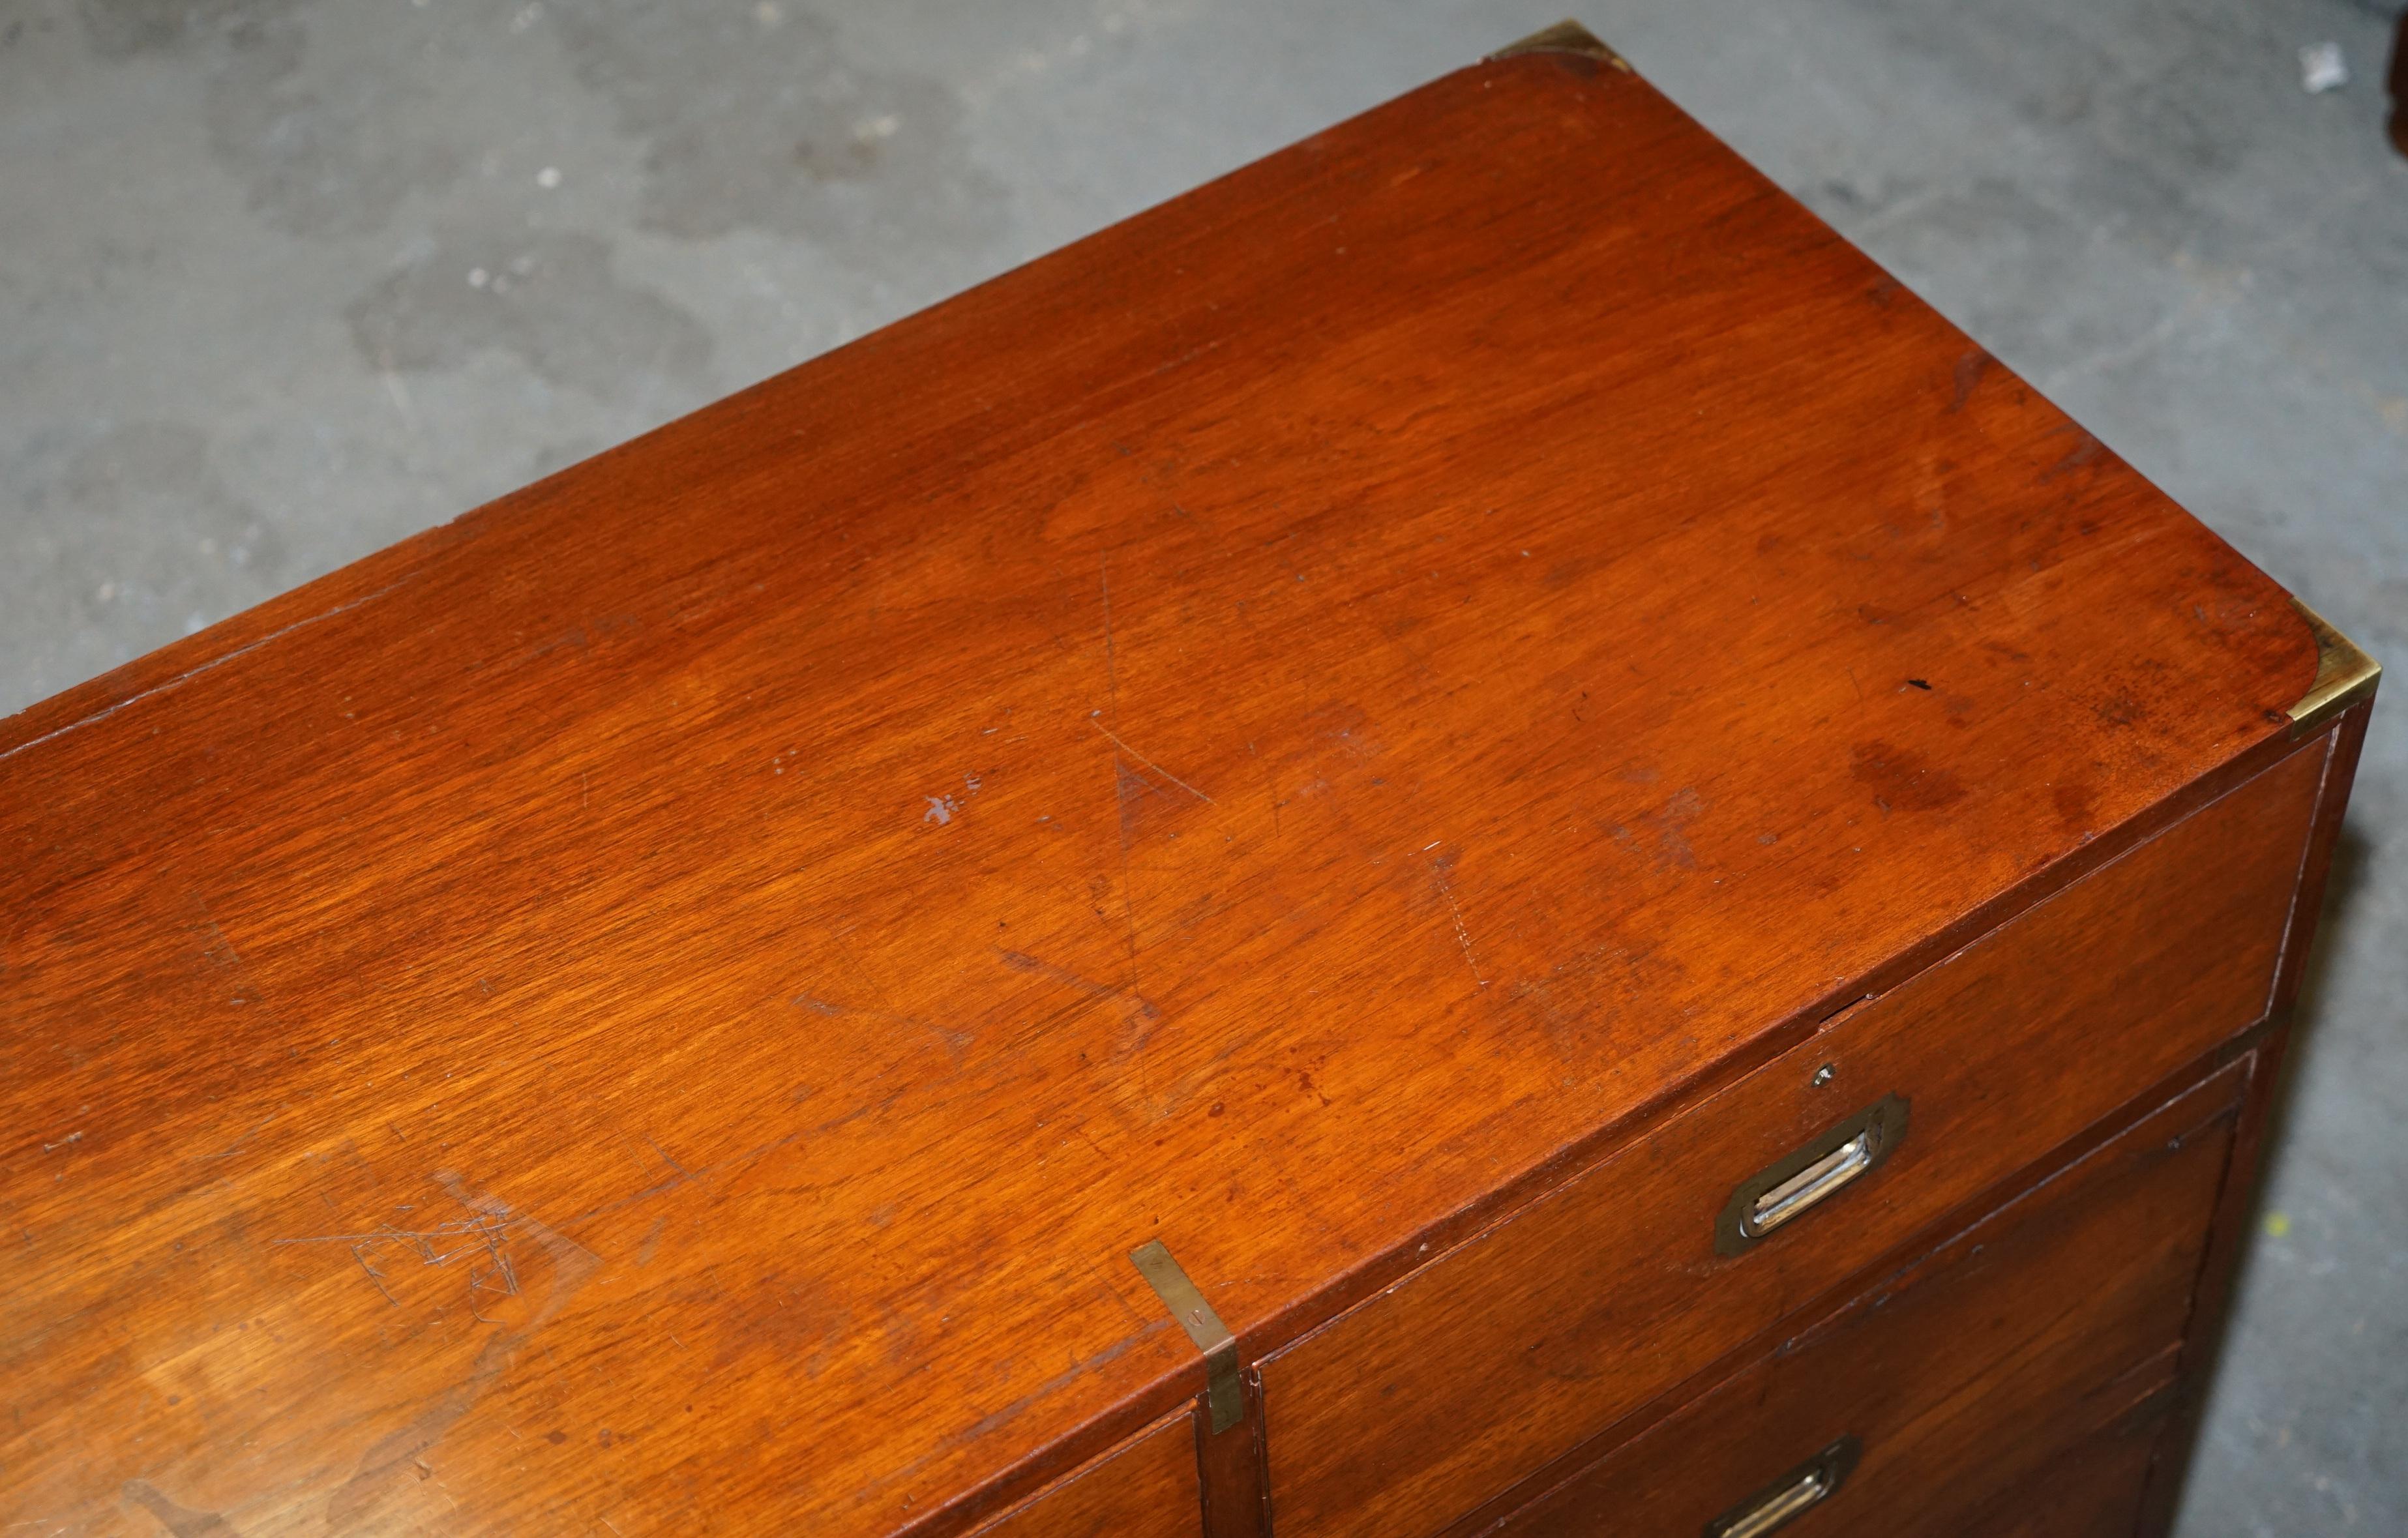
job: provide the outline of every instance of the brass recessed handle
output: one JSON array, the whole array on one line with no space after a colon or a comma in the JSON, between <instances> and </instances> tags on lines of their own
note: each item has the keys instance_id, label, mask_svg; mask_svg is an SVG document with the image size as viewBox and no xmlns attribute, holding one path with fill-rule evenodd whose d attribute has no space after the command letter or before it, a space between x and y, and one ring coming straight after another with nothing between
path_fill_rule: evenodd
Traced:
<instances>
[{"instance_id":1,"label":"brass recessed handle","mask_svg":"<svg viewBox=\"0 0 2408 1538\"><path fill-rule=\"evenodd\" d=\"M1759 1235L1788 1220L1871 1168L1877 1133L1870 1127L1859 1131L1838 1149L1816 1159L1794 1176L1756 1197L1742 1217L1742 1230L1751 1236Z\"/></svg>"},{"instance_id":2,"label":"brass recessed handle","mask_svg":"<svg viewBox=\"0 0 2408 1538\"><path fill-rule=\"evenodd\" d=\"M1703 1538L1763 1538L1835 1493L1859 1460L1862 1449L1860 1440L1852 1434L1842 1436L1813 1457L1705 1526Z\"/></svg>"},{"instance_id":3,"label":"brass recessed handle","mask_svg":"<svg viewBox=\"0 0 2408 1538\"><path fill-rule=\"evenodd\" d=\"M1716 1251L1735 1256L1863 1178L1884 1162L1902 1141L1907 1130L1909 1101L1894 1093L1828 1128L1806 1144L1740 1184L1719 1215L1716 1228Z\"/></svg>"}]
</instances>

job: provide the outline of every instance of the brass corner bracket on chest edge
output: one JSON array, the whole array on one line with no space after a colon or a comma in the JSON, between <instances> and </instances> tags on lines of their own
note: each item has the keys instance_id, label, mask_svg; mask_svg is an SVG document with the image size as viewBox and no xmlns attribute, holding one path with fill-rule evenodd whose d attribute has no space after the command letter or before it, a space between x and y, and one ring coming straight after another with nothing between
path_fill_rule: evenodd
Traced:
<instances>
[{"instance_id":1,"label":"brass corner bracket on chest edge","mask_svg":"<svg viewBox=\"0 0 2408 1538\"><path fill-rule=\"evenodd\" d=\"M1238 1341L1166 1246L1156 1239L1129 1251L1129 1259L1207 1360L1207 1403L1211 1430L1217 1434L1241 1422L1245 1414Z\"/></svg>"},{"instance_id":2,"label":"brass corner bracket on chest edge","mask_svg":"<svg viewBox=\"0 0 2408 1538\"><path fill-rule=\"evenodd\" d=\"M1535 53L1570 53L1597 59L1627 73L1632 69L1629 64L1576 21L1565 20L1486 55L1486 62Z\"/></svg>"},{"instance_id":3,"label":"brass corner bracket on chest edge","mask_svg":"<svg viewBox=\"0 0 2408 1538\"><path fill-rule=\"evenodd\" d=\"M2308 736L2351 708L2373 697L2382 673L2381 665L2298 598L2290 600L2309 625L2318 647L2318 668L2308 693L2288 709L2293 740Z\"/></svg>"}]
</instances>

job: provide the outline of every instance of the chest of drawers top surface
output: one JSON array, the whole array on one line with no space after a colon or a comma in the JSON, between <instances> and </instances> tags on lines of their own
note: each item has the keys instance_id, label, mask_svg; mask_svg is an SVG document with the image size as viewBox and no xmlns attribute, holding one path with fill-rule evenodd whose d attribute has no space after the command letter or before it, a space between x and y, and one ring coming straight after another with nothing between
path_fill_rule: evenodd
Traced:
<instances>
[{"instance_id":1,"label":"chest of drawers top surface","mask_svg":"<svg viewBox=\"0 0 2408 1538\"><path fill-rule=\"evenodd\" d=\"M7 1045L0 1505L129 1531L580 1531L954 1529L1168 1411L1204 1381L1196 1354L1125 1257L1163 1239L1254 1353L1292 1339L1611 1136L1937 956L2284 740L2320 668L2317 637L2278 587L1614 61L1541 52L1472 68L0 724L0 1033Z\"/></svg>"}]
</instances>

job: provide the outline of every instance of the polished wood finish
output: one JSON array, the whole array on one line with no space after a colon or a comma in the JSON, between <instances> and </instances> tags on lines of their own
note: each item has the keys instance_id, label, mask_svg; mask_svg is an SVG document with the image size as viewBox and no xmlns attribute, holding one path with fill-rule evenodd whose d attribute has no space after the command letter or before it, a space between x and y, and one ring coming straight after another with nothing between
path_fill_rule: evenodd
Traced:
<instances>
[{"instance_id":1,"label":"polished wood finish","mask_svg":"<svg viewBox=\"0 0 2408 1538\"><path fill-rule=\"evenodd\" d=\"M1710 1521L1843 1433L1861 1439L1863 1457L1842 1485L1786 1531L1953 1534L1994 1498L2023 1484L2062 1448L2107 1430L2141 1392L2163 1388L2187 1314L2212 1209L2222 1180L2244 1074L2228 1069L1902 1272L1883 1278L1832 1315L1781 1342L1763 1358L1582 1472L1495 1530L1520 1538L1572 1538L1604 1531L1634 1538L1694 1538Z\"/></svg>"},{"instance_id":2,"label":"polished wood finish","mask_svg":"<svg viewBox=\"0 0 2408 1538\"><path fill-rule=\"evenodd\" d=\"M1283 1538L1430 1532L1812 1300L1942 1216L2006 1180L2265 1013L2324 761L2300 753L2169 831L1602 1161L1586 1174L1264 1364L1278 1528ZM1737 1182L1878 1097L1897 1093L1912 1102L1909 1132L1889 1161L1743 1254L1718 1257L1712 1216Z\"/></svg>"},{"instance_id":3,"label":"polished wood finish","mask_svg":"<svg viewBox=\"0 0 2408 1538\"><path fill-rule=\"evenodd\" d=\"M1192 1411L1181 1410L1094 1461L1014 1511L979 1531L978 1538L1195 1538L1200 1498L1198 1465L1194 1451L1197 1431Z\"/></svg>"},{"instance_id":4,"label":"polished wood finish","mask_svg":"<svg viewBox=\"0 0 2408 1538\"><path fill-rule=\"evenodd\" d=\"M968 1531L1179 1411L1204 1367L1125 1258L1164 1239L1257 1362L1523 1206L2282 759L2318 648L2276 585L1610 57L1541 51L1466 69L1125 223L0 723L0 1517L105 1532ZM1913 1144L1854 1205L1909 1200ZM2243 855L2185 900L2258 889ZM1785 1241L1757 1269L1838 1269Z\"/></svg>"}]
</instances>

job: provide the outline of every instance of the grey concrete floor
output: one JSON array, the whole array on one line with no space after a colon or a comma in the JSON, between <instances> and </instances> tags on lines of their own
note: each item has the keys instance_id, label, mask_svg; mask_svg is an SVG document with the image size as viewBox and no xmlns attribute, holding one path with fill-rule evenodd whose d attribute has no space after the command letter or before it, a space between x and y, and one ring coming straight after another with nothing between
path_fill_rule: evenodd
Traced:
<instances>
[{"instance_id":1,"label":"grey concrete floor","mask_svg":"<svg viewBox=\"0 0 2408 1538\"><path fill-rule=\"evenodd\" d=\"M2379 85L2390 7L2312 0L0 0L0 710L12 710L1254 157L1584 6L1583 17L1658 84L2378 655L2408 655L2408 168L2383 149ZM2261 1227L2181 1531L2186 1537L2408 1531L2408 699L2391 698L2370 737ZM2302 93L2295 50L2339 40L2358 78L2336 93Z\"/></svg>"}]
</instances>

